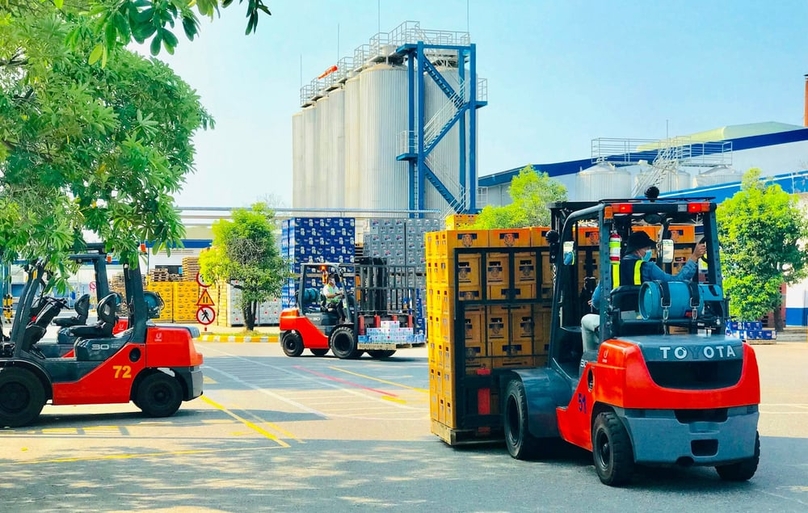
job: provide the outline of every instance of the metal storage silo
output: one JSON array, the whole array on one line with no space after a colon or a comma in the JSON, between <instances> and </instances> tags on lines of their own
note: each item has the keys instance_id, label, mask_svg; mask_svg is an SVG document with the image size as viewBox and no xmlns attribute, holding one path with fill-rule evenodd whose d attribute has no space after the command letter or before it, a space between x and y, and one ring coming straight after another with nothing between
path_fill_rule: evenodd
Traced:
<instances>
[{"instance_id":1,"label":"metal storage silo","mask_svg":"<svg viewBox=\"0 0 808 513\"><path fill-rule=\"evenodd\" d=\"M292 168L292 206L295 208L301 207L304 196L304 154L305 148L303 111L295 113L292 117L292 145L293 149Z\"/></svg>"},{"instance_id":2,"label":"metal storage silo","mask_svg":"<svg viewBox=\"0 0 808 513\"><path fill-rule=\"evenodd\" d=\"M600 162L579 172L577 176L577 186L574 191L570 191L570 200L577 201L593 201L605 198L626 198L632 196L632 177L629 171L617 168L609 162Z\"/></svg>"},{"instance_id":3,"label":"metal storage silo","mask_svg":"<svg viewBox=\"0 0 808 513\"><path fill-rule=\"evenodd\" d=\"M635 192L639 195L643 195L645 190L639 190L636 188L647 189L646 183L655 183L661 193L682 190L691 188L691 176L688 172L681 169L666 170L661 179L658 178L652 182L650 175L660 172L659 169L652 166L648 166L637 174L635 181Z\"/></svg>"},{"instance_id":4,"label":"metal storage silo","mask_svg":"<svg viewBox=\"0 0 808 513\"><path fill-rule=\"evenodd\" d=\"M312 207L316 202L317 198L313 197L314 179L318 149L318 143L317 120L318 113L316 105L305 108L303 111L303 129L304 133L303 138L304 142L303 159L303 177L301 189L300 207Z\"/></svg>"},{"instance_id":5,"label":"metal storage silo","mask_svg":"<svg viewBox=\"0 0 808 513\"><path fill-rule=\"evenodd\" d=\"M344 145L345 149L344 160L345 185L344 189L345 207L350 208L360 208L361 204L358 187L359 179L359 160L360 122L360 80L358 74L346 81L344 87Z\"/></svg>"},{"instance_id":6,"label":"metal storage silo","mask_svg":"<svg viewBox=\"0 0 808 513\"><path fill-rule=\"evenodd\" d=\"M315 167L312 187L312 206L319 208L329 208L333 206L333 195L330 187L331 173L331 138L332 128L331 123L330 98L326 96L316 102L318 112L316 130L318 137L317 146L317 153L315 157Z\"/></svg>"},{"instance_id":7,"label":"metal storage silo","mask_svg":"<svg viewBox=\"0 0 808 513\"><path fill-rule=\"evenodd\" d=\"M460 199L459 170L460 166L459 157L460 148L459 133L459 125L456 123L441 140L430 153L427 158L427 164L456 198ZM425 143L428 143L429 135L441 129L456 111L455 107L450 104L450 100L431 77L427 76L425 80L424 102L425 110ZM425 198L424 205L426 209L436 209L442 212L448 208L448 203L433 186L429 185L425 189ZM439 66L438 70L456 92L460 93L459 76L457 67ZM468 140L466 146L468 156ZM468 97L467 92L464 97Z\"/></svg>"},{"instance_id":8,"label":"metal storage silo","mask_svg":"<svg viewBox=\"0 0 808 513\"><path fill-rule=\"evenodd\" d=\"M328 182L329 206L336 208L343 208L345 204L345 139L344 135L345 125L344 107L345 93L342 87L329 92L329 113L331 129L330 140L330 152L327 170Z\"/></svg>"},{"instance_id":9,"label":"metal storage silo","mask_svg":"<svg viewBox=\"0 0 808 513\"><path fill-rule=\"evenodd\" d=\"M406 209L408 205L408 167L406 163L397 161L399 134L407 129L407 112L408 82L406 68L397 65L377 64L362 71L359 76L360 94L360 123L358 184L359 188L359 203L362 209Z\"/></svg>"},{"instance_id":10,"label":"metal storage silo","mask_svg":"<svg viewBox=\"0 0 808 513\"><path fill-rule=\"evenodd\" d=\"M695 178L696 187L701 187L721 184L741 181L742 177L741 173L726 165L719 165L704 171L696 175Z\"/></svg>"}]
</instances>

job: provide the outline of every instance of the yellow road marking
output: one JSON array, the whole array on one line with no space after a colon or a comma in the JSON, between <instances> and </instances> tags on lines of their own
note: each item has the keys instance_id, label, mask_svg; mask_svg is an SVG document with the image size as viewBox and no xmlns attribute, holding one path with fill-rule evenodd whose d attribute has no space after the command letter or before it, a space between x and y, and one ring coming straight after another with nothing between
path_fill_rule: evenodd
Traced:
<instances>
[{"instance_id":1,"label":"yellow road marking","mask_svg":"<svg viewBox=\"0 0 808 513\"><path fill-rule=\"evenodd\" d=\"M220 410L251 429L274 441L275 442L284 447L290 447L290 445L285 442L266 430L262 428L254 423L239 416L218 403L205 396L201 396L202 400L215 408Z\"/></svg>"},{"instance_id":2,"label":"yellow road marking","mask_svg":"<svg viewBox=\"0 0 808 513\"><path fill-rule=\"evenodd\" d=\"M203 384L217 384L217 382L212 378L206 375L204 375L203 378Z\"/></svg>"},{"instance_id":3,"label":"yellow road marking","mask_svg":"<svg viewBox=\"0 0 808 513\"><path fill-rule=\"evenodd\" d=\"M330 369L342 372L367 379L407 389L413 390L424 393L429 393L429 390L415 387L408 386L403 384L381 379L366 375L331 366Z\"/></svg>"},{"instance_id":4,"label":"yellow road marking","mask_svg":"<svg viewBox=\"0 0 808 513\"><path fill-rule=\"evenodd\" d=\"M253 418L267 425L271 428L280 433L300 443L305 443L305 442L283 428L274 423L265 420L251 412L246 412Z\"/></svg>"},{"instance_id":5,"label":"yellow road marking","mask_svg":"<svg viewBox=\"0 0 808 513\"><path fill-rule=\"evenodd\" d=\"M78 429L73 427L69 428L44 428L41 430L42 434L79 434Z\"/></svg>"},{"instance_id":6,"label":"yellow road marking","mask_svg":"<svg viewBox=\"0 0 808 513\"><path fill-rule=\"evenodd\" d=\"M261 449L278 449L282 447L278 446L270 446L257 448L253 447L247 448L221 449L208 449L188 450L170 451L147 453L125 453L99 456L60 458L44 460L19 461L14 463L19 465L30 464L62 463L83 462L113 460L120 460L166 456L177 456L211 453L253 451Z\"/></svg>"},{"instance_id":7,"label":"yellow road marking","mask_svg":"<svg viewBox=\"0 0 808 513\"><path fill-rule=\"evenodd\" d=\"M401 404L405 404L406 402L405 400L398 398L390 396L381 396L382 399L385 400L398 403Z\"/></svg>"}]
</instances>

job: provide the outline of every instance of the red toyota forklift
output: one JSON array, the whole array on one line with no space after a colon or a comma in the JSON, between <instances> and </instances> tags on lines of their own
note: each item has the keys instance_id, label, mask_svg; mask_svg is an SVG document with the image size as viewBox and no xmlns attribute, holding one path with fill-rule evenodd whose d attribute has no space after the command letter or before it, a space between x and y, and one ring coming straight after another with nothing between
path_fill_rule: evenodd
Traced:
<instances>
[{"instance_id":1,"label":"red toyota forklift","mask_svg":"<svg viewBox=\"0 0 808 513\"><path fill-rule=\"evenodd\" d=\"M104 404L132 402L149 417L164 417L173 415L184 401L189 401L202 395L202 370L203 356L197 352L192 339L199 335L195 328L163 326L155 326L148 320L159 316L162 301L154 293L144 292L140 270L125 264L123 270L128 318L128 329L114 335L111 330L118 322L117 298L112 293L99 303L97 331L83 334L74 341L72 356L47 357L39 346L58 342L43 340L48 326L65 304L64 300L48 296L49 274L41 261L32 261L24 267L29 276L20 298L9 341L0 344L0 427L16 427L28 425L35 421L48 401L54 405ZM31 313L34 304L42 305L33 320Z\"/></svg>"},{"instance_id":2,"label":"red toyota forklift","mask_svg":"<svg viewBox=\"0 0 808 513\"><path fill-rule=\"evenodd\" d=\"M53 324L59 327L56 343L40 342L36 347L47 357L73 356L73 347L77 338L98 333L101 321L88 325L90 302L90 294L84 294L77 299L73 307L76 314L69 317L60 316L53 319ZM108 335L117 334L127 329L128 325L128 316L120 315L122 310L127 308L119 294L115 293L112 298L107 298L111 294L107 269L107 264L111 260L102 243L86 243L80 253L68 255L70 260L80 265L92 265L94 273L95 293L96 305L114 300L118 314L116 323L111 326L112 332ZM32 317L35 319L44 303L32 305ZM156 302L163 306L162 298L157 297ZM157 293L144 292L148 295Z\"/></svg>"},{"instance_id":3,"label":"red toyota forklift","mask_svg":"<svg viewBox=\"0 0 808 513\"><path fill-rule=\"evenodd\" d=\"M307 348L316 356L325 356L330 350L339 359L357 359L366 351L371 358L381 359L393 356L398 349L425 345L425 341L414 332L414 302L418 295L418 283L424 272L415 266L390 266L382 258L365 258L356 263L302 263L297 290L297 306L283 311L280 316L281 346L287 357L299 357ZM336 275L344 292L343 304L345 319L341 322L337 311L329 308L320 290L330 274Z\"/></svg>"},{"instance_id":4,"label":"red toyota forklift","mask_svg":"<svg viewBox=\"0 0 808 513\"><path fill-rule=\"evenodd\" d=\"M659 199L652 193L646 198L557 203L552 206L552 228L547 234L550 263L554 271L552 297L533 307L548 309L548 323L534 326L536 335L550 343L544 366L492 370L481 375L464 372L464 337L456 337L454 377L458 392L456 429L433 430L450 444L502 438L514 459L533 459L545 456L564 441L592 452L597 477L606 485L617 486L627 484L641 466L713 466L723 480L744 481L754 477L761 451L758 430L760 391L758 367L753 348L747 342L725 335L729 303L723 292L714 202L709 199ZM696 275L689 282L646 282L636 285L611 286L629 235L640 230L655 234L656 247L652 264L673 275L685 263L695 244L704 240L707 249ZM583 352L581 320L586 312L600 316L597 350ZM599 310L592 312L588 303L595 281L601 282L603 294ZM490 391L499 397L495 409L481 403ZM456 300L457 317L462 321L465 307L476 303ZM689 237L672 238L676 226Z\"/></svg>"}]
</instances>

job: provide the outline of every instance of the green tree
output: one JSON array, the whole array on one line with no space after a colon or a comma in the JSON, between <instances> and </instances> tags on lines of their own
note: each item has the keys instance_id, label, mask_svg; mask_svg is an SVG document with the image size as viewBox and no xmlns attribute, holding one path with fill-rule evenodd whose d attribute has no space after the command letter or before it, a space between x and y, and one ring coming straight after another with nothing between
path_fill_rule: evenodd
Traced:
<instances>
[{"instance_id":1,"label":"green tree","mask_svg":"<svg viewBox=\"0 0 808 513\"><path fill-rule=\"evenodd\" d=\"M565 201L567 197L566 187L556 180L549 177L547 173L535 171L532 166L528 165L520 170L519 174L512 179L510 188L511 204L503 206L485 206L478 216L474 226L480 229L511 228L533 226L545 226L550 224L550 212L548 206L551 202Z\"/></svg>"},{"instance_id":2,"label":"green tree","mask_svg":"<svg viewBox=\"0 0 808 513\"><path fill-rule=\"evenodd\" d=\"M212 19L221 9L231 5L233 0L6 0L0 0L0 16L6 11L16 16L33 11L43 14L58 11L70 16L79 22L71 36L72 41L79 34L92 36L90 62L101 60L104 64L110 52L133 41L143 44L148 42L152 55L157 55L162 48L172 55L179 42L174 29L175 25L181 25L185 36L192 41L199 33L199 21L197 14ZM271 14L264 0L247 0L247 24L245 33L250 34L257 29L260 13ZM245 0L238 0L241 5Z\"/></svg>"},{"instance_id":3,"label":"green tree","mask_svg":"<svg viewBox=\"0 0 808 513\"><path fill-rule=\"evenodd\" d=\"M39 0L30 0L31 10L17 9L13 15L0 15L0 243L4 258L46 256L53 266L64 269L65 254L82 241L84 231L93 232L121 257L136 263L139 241L154 241L156 250L179 245L184 232L173 198L193 168L194 149L191 138L198 129L212 126L212 119L202 107L196 93L167 66L119 47L111 50L108 66L89 65L86 57L92 42L79 36L74 50L66 42L67 33L76 25L51 9L43 12Z\"/></svg>"},{"instance_id":4,"label":"green tree","mask_svg":"<svg viewBox=\"0 0 808 513\"><path fill-rule=\"evenodd\" d=\"M232 220L220 220L213 223L213 246L202 252L199 259L200 272L208 282L228 283L241 291L241 298L235 306L243 311L246 329L250 331L254 329L258 304L280 295L283 280L289 276L288 265L281 256L274 235L276 224L273 211L264 203L259 202L252 205L251 209L235 209L232 213Z\"/></svg>"},{"instance_id":5,"label":"green tree","mask_svg":"<svg viewBox=\"0 0 808 513\"><path fill-rule=\"evenodd\" d=\"M745 320L756 320L773 311L776 329L780 332L784 326L780 313L782 302L780 288L783 283L792 284L808 276L808 252L801 246L808 238L808 222L796 196L787 193L779 186L760 179L761 170L754 168L744 174L740 191L719 205L717 212L719 239L722 252L722 269L724 273L724 286L730 298L730 314Z\"/></svg>"}]
</instances>

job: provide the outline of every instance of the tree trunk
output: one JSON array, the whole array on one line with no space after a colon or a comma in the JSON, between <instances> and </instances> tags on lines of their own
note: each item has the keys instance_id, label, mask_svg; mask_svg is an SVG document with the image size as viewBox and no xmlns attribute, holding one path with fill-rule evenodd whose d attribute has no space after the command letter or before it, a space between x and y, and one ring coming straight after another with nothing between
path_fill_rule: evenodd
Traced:
<instances>
[{"instance_id":1,"label":"tree trunk","mask_svg":"<svg viewBox=\"0 0 808 513\"><path fill-rule=\"evenodd\" d=\"M782 317L781 306L782 305L778 304L773 311L773 317L774 325L776 332L783 332L785 327L784 320Z\"/></svg>"},{"instance_id":2,"label":"tree trunk","mask_svg":"<svg viewBox=\"0 0 808 513\"><path fill-rule=\"evenodd\" d=\"M244 313L245 324L246 330L250 331L254 330L256 318L257 302L253 301L245 305L243 313Z\"/></svg>"}]
</instances>

